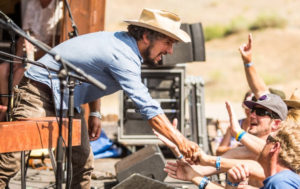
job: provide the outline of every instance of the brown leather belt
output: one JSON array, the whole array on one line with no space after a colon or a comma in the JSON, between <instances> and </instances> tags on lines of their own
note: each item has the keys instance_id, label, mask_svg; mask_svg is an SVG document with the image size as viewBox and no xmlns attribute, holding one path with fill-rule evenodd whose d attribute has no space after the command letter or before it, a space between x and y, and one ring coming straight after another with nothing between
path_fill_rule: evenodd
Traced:
<instances>
[{"instance_id":1,"label":"brown leather belt","mask_svg":"<svg viewBox=\"0 0 300 189\"><path fill-rule=\"evenodd\" d=\"M23 77L21 82L23 82L29 84L29 83L33 85L39 89L43 91L48 93L52 93L51 88L47 85L42 83L28 78L24 76L25 77Z\"/></svg>"}]
</instances>

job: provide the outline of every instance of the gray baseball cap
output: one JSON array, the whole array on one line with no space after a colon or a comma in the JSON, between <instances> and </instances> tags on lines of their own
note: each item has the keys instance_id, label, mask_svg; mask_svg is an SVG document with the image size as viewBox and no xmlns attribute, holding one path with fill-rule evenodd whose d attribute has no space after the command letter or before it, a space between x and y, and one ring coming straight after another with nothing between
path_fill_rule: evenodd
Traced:
<instances>
[{"instance_id":1,"label":"gray baseball cap","mask_svg":"<svg viewBox=\"0 0 300 189\"><path fill-rule=\"evenodd\" d=\"M287 106L281 98L280 96L273 94L267 94L262 96L256 101L247 101L249 100L244 101L244 103L248 108L253 109L256 105L260 105L272 111L277 114L280 118L281 120L285 120L287 116L287 112L288 112Z\"/></svg>"}]
</instances>

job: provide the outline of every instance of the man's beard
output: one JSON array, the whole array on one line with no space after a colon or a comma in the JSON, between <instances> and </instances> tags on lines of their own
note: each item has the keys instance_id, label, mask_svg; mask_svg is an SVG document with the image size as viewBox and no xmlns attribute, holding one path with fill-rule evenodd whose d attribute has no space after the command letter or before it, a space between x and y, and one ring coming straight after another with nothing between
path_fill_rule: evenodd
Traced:
<instances>
[{"instance_id":1,"label":"man's beard","mask_svg":"<svg viewBox=\"0 0 300 189\"><path fill-rule=\"evenodd\" d=\"M150 57L152 47L153 49L153 44L151 43L147 48L143 54L144 59L143 63L149 66L156 66L156 64L153 58L152 60Z\"/></svg>"}]
</instances>

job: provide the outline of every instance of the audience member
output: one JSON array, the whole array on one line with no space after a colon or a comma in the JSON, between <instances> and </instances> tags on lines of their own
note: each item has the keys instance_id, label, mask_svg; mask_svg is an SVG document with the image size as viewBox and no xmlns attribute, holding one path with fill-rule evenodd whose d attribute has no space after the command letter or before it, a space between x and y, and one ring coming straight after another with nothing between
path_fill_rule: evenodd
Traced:
<instances>
[{"instance_id":1,"label":"audience member","mask_svg":"<svg viewBox=\"0 0 300 189\"><path fill-rule=\"evenodd\" d=\"M287 107L283 101L279 96L272 94L266 94L265 97L256 102L250 101L245 101L245 105L251 109L250 121L251 125L248 131L251 134L248 134L243 130L240 127L237 121L229 103L226 103L231 122L231 126L236 128L230 130L235 132L231 132L232 136L235 136L236 140L241 141L248 135L254 135L261 139L266 140L269 134L277 131L282 120L286 118L287 111ZM258 155L254 153L245 146L240 146L227 151L224 155L220 156L211 156L206 154L201 150L193 154L192 162L198 164L203 165L194 167L198 172L201 176L206 176L226 171L233 167L235 165L244 160L246 164L249 164L254 176L249 182L253 185L257 186L261 186L261 183L254 181L258 179L262 181L265 177L261 167L257 163L253 161L247 161L250 160L256 160L258 157ZM170 141L165 143L169 148L174 148L174 146L170 145ZM160 138L163 142L162 138Z\"/></svg>"},{"instance_id":2,"label":"audience member","mask_svg":"<svg viewBox=\"0 0 300 189\"><path fill-rule=\"evenodd\" d=\"M253 35L249 34L248 39L248 43L246 44L241 45L239 49L245 66L245 71L248 83L251 89L255 94L256 98L261 98L261 96L260 95L269 93L263 80L258 74L252 61L252 36ZM283 101L287 104L288 108L288 111L286 120L290 120L292 121L299 122L300 118L300 108L299 104L300 100L300 93L298 89L295 89L293 93L290 98L291 99L286 99ZM249 135L247 135L241 142L245 145L255 153L259 155L265 143L265 140L257 139L259 138ZM275 91L270 89L270 93Z\"/></svg>"},{"instance_id":3,"label":"audience member","mask_svg":"<svg viewBox=\"0 0 300 189\"><path fill-rule=\"evenodd\" d=\"M223 154L230 149L240 145L240 143L236 141L234 137L232 137L230 132L230 128L228 127L226 130L226 132L216 151L216 155L221 155ZM244 110L245 114L246 117L242 119L239 120L239 124L243 130L248 131L248 129L250 126L250 115L251 113L249 108L244 105L244 101L248 100L252 100L253 94L252 92L248 91L245 95L243 100L242 102L242 106Z\"/></svg>"},{"instance_id":4,"label":"audience member","mask_svg":"<svg viewBox=\"0 0 300 189\"><path fill-rule=\"evenodd\" d=\"M263 181L264 187L263 185L262 189L300 189L300 176L295 173L299 173L300 169L300 124L291 121L287 121L282 123L281 129L276 133L270 134L266 140L264 147L259 156L258 161L263 168L267 178ZM251 171L247 170L246 166L238 166L228 171L228 180L235 185L238 185L241 180L246 180L240 176L245 174L247 178L250 174L251 176Z\"/></svg>"}]
</instances>

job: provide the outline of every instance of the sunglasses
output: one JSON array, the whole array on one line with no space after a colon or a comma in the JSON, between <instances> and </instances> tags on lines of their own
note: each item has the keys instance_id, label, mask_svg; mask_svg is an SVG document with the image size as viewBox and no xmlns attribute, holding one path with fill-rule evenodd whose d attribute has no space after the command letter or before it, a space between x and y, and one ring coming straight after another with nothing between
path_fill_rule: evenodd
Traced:
<instances>
[{"instance_id":1,"label":"sunglasses","mask_svg":"<svg viewBox=\"0 0 300 189\"><path fill-rule=\"evenodd\" d=\"M267 143L273 142L272 143L278 142L279 141L272 136L273 135L268 135L267 139L266 140Z\"/></svg>"},{"instance_id":2,"label":"sunglasses","mask_svg":"<svg viewBox=\"0 0 300 189\"><path fill-rule=\"evenodd\" d=\"M262 116L268 116L272 118L274 118L274 115L270 112L267 110L263 108L261 108L255 107L251 109L251 113L255 112L257 114L255 115Z\"/></svg>"}]
</instances>

